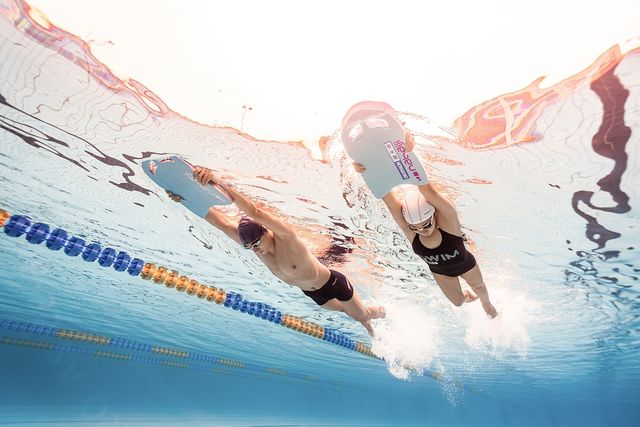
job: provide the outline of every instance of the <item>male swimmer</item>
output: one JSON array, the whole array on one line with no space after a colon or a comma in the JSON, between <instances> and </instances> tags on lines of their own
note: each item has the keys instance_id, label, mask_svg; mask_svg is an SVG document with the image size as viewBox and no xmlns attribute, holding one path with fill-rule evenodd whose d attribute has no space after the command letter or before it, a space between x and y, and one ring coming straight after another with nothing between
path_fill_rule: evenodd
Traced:
<instances>
[{"instance_id":1,"label":"male swimmer","mask_svg":"<svg viewBox=\"0 0 640 427\"><path fill-rule=\"evenodd\" d=\"M223 188L237 207L247 215L236 224L231 222L225 215L213 207L209 209L206 220L236 242L253 251L271 272L283 282L299 288L318 305L325 309L343 312L363 325L372 337L374 333L370 319L383 318L386 313L382 306L364 306L355 290L347 278L339 272L326 267L313 255L291 225L260 208L230 185L223 183L215 177L212 171L203 167L195 166L193 175L201 185L215 184ZM181 196L167 192L173 201L181 201Z\"/></svg>"}]
</instances>

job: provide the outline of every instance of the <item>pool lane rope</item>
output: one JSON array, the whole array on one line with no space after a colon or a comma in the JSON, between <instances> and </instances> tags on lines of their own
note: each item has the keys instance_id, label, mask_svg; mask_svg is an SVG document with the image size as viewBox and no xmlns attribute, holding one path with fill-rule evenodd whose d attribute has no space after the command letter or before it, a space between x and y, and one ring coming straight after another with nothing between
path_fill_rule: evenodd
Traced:
<instances>
[{"instance_id":1,"label":"pool lane rope","mask_svg":"<svg viewBox=\"0 0 640 427\"><path fill-rule=\"evenodd\" d=\"M152 281L157 284L163 284L168 288L172 288L190 295L195 295L199 298L270 322L356 352L380 360L371 350L369 345L352 339L337 330L325 327L290 314L285 314L268 304L260 302L247 300L241 294L201 283L196 280L180 274L177 270L147 262L139 258L132 257L126 252L103 246L96 242L87 243L84 239L73 236L61 228L52 229L48 224L32 222L26 215L10 215L5 209L0 209L0 227L4 228L5 234L11 237L25 237L30 244L44 244L49 249L54 251L63 250L65 254L71 257L80 256L85 262L97 262L102 267L111 267L118 272L126 272L132 276L139 276L143 279Z\"/></svg>"},{"instance_id":2,"label":"pool lane rope","mask_svg":"<svg viewBox=\"0 0 640 427\"><path fill-rule=\"evenodd\" d=\"M134 362L222 374L246 376L264 379L271 375L328 384L339 387L346 387L345 383L309 375L279 367L262 365L179 349L145 343L120 337L111 337L106 335L66 329L4 319L0 321L0 331L5 330L11 335L0 337L0 345L46 350L128 362ZM81 345L66 344L70 341ZM24 338L28 334L36 337ZM50 340L63 341L58 343Z\"/></svg>"}]
</instances>

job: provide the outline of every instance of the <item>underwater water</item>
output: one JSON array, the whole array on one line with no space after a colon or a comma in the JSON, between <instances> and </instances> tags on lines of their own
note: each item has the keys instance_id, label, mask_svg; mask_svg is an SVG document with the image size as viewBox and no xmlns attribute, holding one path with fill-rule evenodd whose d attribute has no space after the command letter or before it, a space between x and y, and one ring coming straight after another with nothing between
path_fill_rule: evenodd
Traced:
<instances>
[{"instance_id":1,"label":"underwater water","mask_svg":"<svg viewBox=\"0 0 640 427\"><path fill-rule=\"evenodd\" d=\"M454 200L500 316L489 321L478 302L458 308L446 301L421 260L414 256L380 201L373 198L347 159L336 128L320 159L301 144L258 140L235 129L202 125L174 112L140 82L120 80L93 57L82 40L54 26L41 26L22 1L0 1L0 209L66 230L71 235L108 246L220 288L329 329L371 348L372 355L339 346L175 289L92 263L1 233L0 242L0 424L69 423L247 425L421 425L429 426L630 425L640 424L639 218L637 204L640 194L640 47L615 45L585 69L551 87L530 86L486 101L463 114L451 129L434 124L418 112L401 112L401 117L416 136L417 150L435 186ZM231 243L223 234L171 201L148 180L139 166L142 159L173 152L214 170L297 227L318 258L348 275L366 302L386 305L388 318L375 321L376 338L371 340L362 327L343 315L319 310L303 293L276 280L251 252Z\"/></svg>"}]
</instances>

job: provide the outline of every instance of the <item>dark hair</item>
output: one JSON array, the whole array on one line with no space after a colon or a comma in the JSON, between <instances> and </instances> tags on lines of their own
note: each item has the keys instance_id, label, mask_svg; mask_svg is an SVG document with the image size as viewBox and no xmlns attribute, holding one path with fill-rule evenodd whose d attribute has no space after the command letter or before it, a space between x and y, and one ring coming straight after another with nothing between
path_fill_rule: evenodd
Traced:
<instances>
[{"instance_id":1,"label":"dark hair","mask_svg":"<svg viewBox=\"0 0 640 427\"><path fill-rule=\"evenodd\" d=\"M251 218L249 217L243 217L239 222L237 228L238 234L240 241L244 244L248 244L256 242L266 231L266 228Z\"/></svg>"}]
</instances>

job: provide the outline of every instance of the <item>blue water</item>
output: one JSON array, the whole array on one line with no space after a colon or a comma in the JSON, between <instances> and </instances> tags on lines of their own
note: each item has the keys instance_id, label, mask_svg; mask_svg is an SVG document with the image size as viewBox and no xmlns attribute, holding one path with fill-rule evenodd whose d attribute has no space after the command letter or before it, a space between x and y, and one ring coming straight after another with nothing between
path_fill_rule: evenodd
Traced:
<instances>
[{"instance_id":1,"label":"blue water","mask_svg":"<svg viewBox=\"0 0 640 427\"><path fill-rule=\"evenodd\" d=\"M490 321L477 303L455 308L444 299L422 262L415 258L378 200L373 199L351 168L337 137L333 138L322 162L298 145L250 139L231 128L214 128L195 123L163 107L154 108L131 88L123 87L67 33L39 28L24 15L24 3L0 2L0 208L65 230L88 241L97 241L159 265L169 266L201 282L239 293L371 345L381 361L171 289L32 244L0 234L0 239L0 399L0 424L184 424L215 425L628 426L640 424L640 338L638 201L640 194L640 52L630 51L602 80L613 103L587 83L546 107L535 120L533 142L481 151L457 142L453 131L435 125L416 111L401 114L417 137L417 150L431 177L456 203L500 316ZM280 283L249 252L230 244L224 235L163 196L141 172L139 161L157 153L178 153L223 173L240 188L296 225L319 258L348 275L366 301L385 304L389 318L374 322L378 337L372 341L360 326L341 314L322 312L296 289ZM202 359L190 359L44 334L40 326L86 333L201 355ZM592 142L611 117L617 118L605 129L608 153Z\"/></svg>"}]
</instances>

